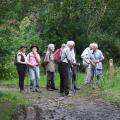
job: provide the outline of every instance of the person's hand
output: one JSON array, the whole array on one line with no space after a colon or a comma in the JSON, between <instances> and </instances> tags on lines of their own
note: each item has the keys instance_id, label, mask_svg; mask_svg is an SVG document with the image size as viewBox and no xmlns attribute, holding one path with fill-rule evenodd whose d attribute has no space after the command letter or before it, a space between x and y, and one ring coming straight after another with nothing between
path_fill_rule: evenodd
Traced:
<instances>
[{"instance_id":1,"label":"person's hand","mask_svg":"<svg viewBox=\"0 0 120 120\"><path fill-rule=\"evenodd\" d=\"M95 64L99 62L99 60L95 60L93 61Z\"/></svg>"},{"instance_id":2,"label":"person's hand","mask_svg":"<svg viewBox=\"0 0 120 120\"><path fill-rule=\"evenodd\" d=\"M31 65L29 66L34 67L36 66L31 64Z\"/></svg>"},{"instance_id":3,"label":"person's hand","mask_svg":"<svg viewBox=\"0 0 120 120\"><path fill-rule=\"evenodd\" d=\"M27 63L29 66L33 67L36 66L30 63Z\"/></svg>"},{"instance_id":4,"label":"person's hand","mask_svg":"<svg viewBox=\"0 0 120 120\"><path fill-rule=\"evenodd\" d=\"M25 64L28 65L28 61L26 61Z\"/></svg>"},{"instance_id":5,"label":"person's hand","mask_svg":"<svg viewBox=\"0 0 120 120\"><path fill-rule=\"evenodd\" d=\"M96 64L94 60L90 60L90 62L94 67L95 65Z\"/></svg>"},{"instance_id":6,"label":"person's hand","mask_svg":"<svg viewBox=\"0 0 120 120\"><path fill-rule=\"evenodd\" d=\"M37 56L38 52L37 54L37 51L33 51L34 56Z\"/></svg>"}]
</instances>

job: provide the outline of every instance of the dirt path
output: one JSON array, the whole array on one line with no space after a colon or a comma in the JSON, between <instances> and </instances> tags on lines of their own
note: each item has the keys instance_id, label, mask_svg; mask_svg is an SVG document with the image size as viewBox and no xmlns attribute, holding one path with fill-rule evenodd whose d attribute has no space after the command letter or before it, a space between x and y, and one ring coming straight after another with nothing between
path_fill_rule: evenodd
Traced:
<instances>
[{"instance_id":1,"label":"dirt path","mask_svg":"<svg viewBox=\"0 0 120 120\"><path fill-rule=\"evenodd\" d=\"M14 120L120 120L120 108L118 104L108 102L100 98L92 96L93 95L84 96L80 96L80 92L82 91L76 93L75 96L73 93L72 97L59 97L59 91L51 91L49 92L44 89L46 88L42 88L42 93L30 93L26 95L26 97L31 103L31 105L22 107L20 111L15 116L13 119ZM16 90L16 87L11 87L13 88L6 86L0 86L0 89L6 89L6 87L11 90Z\"/></svg>"}]
</instances>

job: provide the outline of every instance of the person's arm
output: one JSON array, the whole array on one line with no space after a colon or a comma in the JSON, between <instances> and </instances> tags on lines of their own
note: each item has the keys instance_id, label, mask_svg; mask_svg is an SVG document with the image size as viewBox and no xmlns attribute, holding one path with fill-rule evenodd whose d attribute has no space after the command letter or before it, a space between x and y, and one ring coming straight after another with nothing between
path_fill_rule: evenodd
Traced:
<instances>
[{"instance_id":1,"label":"person's arm","mask_svg":"<svg viewBox=\"0 0 120 120\"><path fill-rule=\"evenodd\" d=\"M68 61L72 63L72 53L69 48L68 50L67 48L65 55L66 53L66 57Z\"/></svg>"},{"instance_id":2,"label":"person's arm","mask_svg":"<svg viewBox=\"0 0 120 120\"><path fill-rule=\"evenodd\" d=\"M49 63L50 58L50 54L51 53L47 52L44 59L44 62Z\"/></svg>"},{"instance_id":3,"label":"person's arm","mask_svg":"<svg viewBox=\"0 0 120 120\"><path fill-rule=\"evenodd\" d=\"M90 65L91 63L94 67L96 63L94 62L95 61L90 59L89 62L90 60Z\"/></svg>"},{"instance_id":4,"label":"person's arm","mask_svg":"<svg viewBox=\"0 0 120 120\"><path fill-rule=\"evenodd\" d=\"M84 61L88 64L90 64L91 61L90 61L88 56L89 52L88 54L88 49L85 49L81 55L81 57L83 60Z\"/></svg>"},{"instance_id":5,"label":"person's arm","mask_svg":"<svg viewBox=\"0 0 120 120\"><path fill-rule=\"evenodd\" d=\"M40 55L37 53L35 54L35 58L39 64L41 61Z\"/></svg>"},{"instance_id":6,"label":"person's arm","mask_svg":"<svg viewBox=\"0 0 120 120\"><path fill-rule=\"evenodd\" d=\"M17 63L24 64L26 64L26 62L22 62L21 59L21 54L18 54L17 57Z\"/></svg>"},{"instance_id":7,"label":"person's arm","mask_svg":"<svg viewBox=\"0 0 120 120\"><path fill-rule=\"evenodd\" d=\"M103 61L104 59L103 53L100 51L99 50L100 58L96 60L95 60L94 64L95 62L95 64Z\"/></svg>"},{"instance_id":8,"label":"person's arm","mask_svg":"<svg viewBox=\"0 0 120 120\"><path fill-rule=\"evenodd\" d=\"M34 67L34 65L30 63L30 52L27 56L27 64L33 67Z\"/></svg>"},{"instance_id":9,"label":"person's arm","mask_svg":"<svg viewBox=\"0 0 120 120\"><path fill-rule=\"evenodd\" d=\"M99 62L103 61L104 59L103 53L100 51L100 53L101 59L100 57Z\"/></svg>"}]
</instances>

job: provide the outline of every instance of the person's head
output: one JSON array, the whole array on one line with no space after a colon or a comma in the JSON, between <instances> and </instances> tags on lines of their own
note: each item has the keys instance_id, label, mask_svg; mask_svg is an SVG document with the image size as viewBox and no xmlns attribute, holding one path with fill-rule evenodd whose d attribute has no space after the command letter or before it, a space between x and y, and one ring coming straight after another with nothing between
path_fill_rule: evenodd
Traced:
<instances>
[{"instance_id":1,"label":"person's head","mask_svg":"<svg viewBox=\"0 0 120 120\"><path fill-rule=\"evenodd\" d=\"M27 49L27 46L21 45L23 46L20 46L19 50L24 53L26 53Z\"/></svg>"},{"instance_id":2,"label":"person's head","mask_svg":"<svg viewBox=\"0 0 120 120\"><path fill-rule=\"evenodd\" d=\"M53 44L49 44L48 46L48 50L54 52L55 48L55 45Z\"/></svg>"},{"instance_id":3,"label":"person's head","mask_svg":"<svg viewBox=\"0 0 120 120\"><path fill-rule=\"evenodd\" d=\"M38 52L39 50L38 46L34 45L33 44L30 48L32 52Z\"/></svg>"},{"instance_id":4,"label":"person's head","mask_svg":"<svg viewBox=\"0 0 120 120\"><path fill-rule=\"evenodd\" d=\"M93 48L92 43L90 43L89 46L90 50L94 49Z\"/></svg>"},{"instance_id":5,"label":"person's head","mask_svg":"<svg viewBox=\"0 0 120 120\"><path fill-rule=\"evenodd\" d=\"M73 47L73 42L71 41L67 41L67 45L71 50Z\"/></svg>"},{"instance_id":6,"label":"person's head","mask_svg":"<svg viewBox=\"0 0 120 120\"><path fill-rule=\"evenodd\" d=\"M61 46L61 49L64 49L66 46L67 45L63 43Z\"/></svg>"},{"instance_id":7,"label":"person's head","mask_svg":"<svg viewBox=\"0 0 120 120\"><path fill-rule=\"evenodd\" d=\"M73 41L71 41L72 47L73 49L75 46L75 42Z\"/></svg>"},{"instance_id":8,"label":"person's head","mask_svg":"<svg viewBox=\"0 0 120 120\"><path fill-rule=\"evenodd\" d=\"M96 51L98 48L98 44L96 43L92 43L93 51Z\"/></svg>"}]
</instances>

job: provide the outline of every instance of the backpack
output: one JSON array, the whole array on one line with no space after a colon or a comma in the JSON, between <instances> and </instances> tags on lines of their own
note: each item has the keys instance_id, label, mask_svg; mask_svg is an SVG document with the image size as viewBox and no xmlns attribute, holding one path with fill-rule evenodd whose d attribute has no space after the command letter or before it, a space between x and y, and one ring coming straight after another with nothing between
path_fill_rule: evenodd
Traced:
<instances>
[{"instance_id":1,"label":"backpack","mask_svg":"<svg viewBox=\"0 0 120 120\"><path fill-rule=\"evenodd\" d=\"M44 61L46 53L47 52L44 52L41 58L41 66L43 69L43 71L46 75L46 62Z\"/></svg>"},{"instance_id":2,"label":"backpack","mask_svg":"<svg viewBox=\"0 0 120 120\"><path fill-rule=\"evenodd\" d=\"M18 52L15 56L14 61L14 65L17 65L18 64L17 59ZM24 56L22 54L18 54L21 56L21 61L24 61Z\"/></svg>"},{"instance_id":3,"label":"backpack","mask_svg":"<svg viewBox=\"0 0 120 120\"><path fill-rule=\"evenodd\" d=\"M61 49L60 48L56 50L53 55L55 62L57 62L57 63L61 61Z\"/></svg>"}]
</instances>

